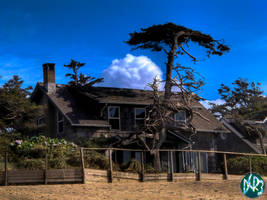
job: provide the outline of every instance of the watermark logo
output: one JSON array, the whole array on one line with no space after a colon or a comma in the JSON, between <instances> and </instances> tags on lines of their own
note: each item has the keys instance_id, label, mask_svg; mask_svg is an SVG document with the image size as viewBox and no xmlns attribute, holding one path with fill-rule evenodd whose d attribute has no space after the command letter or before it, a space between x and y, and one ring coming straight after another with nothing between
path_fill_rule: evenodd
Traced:
<instances>
[{"instance_id":1,"label":"watermark logo","mask_svg":"<svg viewBox=\"0 0 267 200\"><path fill-rule=\"evenodd\" d=\"M257 174L253 173L248 173L242 180L240 186L242 191L244 195L250 198L254 198L258 197L263 194L265 187L265 183L263 179Z\"/></svg>"}]
</instances>

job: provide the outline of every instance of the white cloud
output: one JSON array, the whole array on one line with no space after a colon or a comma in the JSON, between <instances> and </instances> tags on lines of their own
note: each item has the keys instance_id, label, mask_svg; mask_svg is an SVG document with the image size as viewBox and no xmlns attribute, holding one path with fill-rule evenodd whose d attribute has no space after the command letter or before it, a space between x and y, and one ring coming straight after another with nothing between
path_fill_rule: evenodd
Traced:
<instances>
[{"instance_id":1,"label":"white cloud","mask_svg":"<svg viewBox=\"0 0 267 200\"><path fill-rule=\"evenodd\" d=\"M200 102L205 108L209 109L211 106L210 107L209 103L213 103L219 105L221 105L225 103L225 101L221 99L217 99L215 100L210 100L200 101Z\"/></svg>"},{"instance_id":2,"label":"white cloud","mask_svg":"<svg viewBox=\"0 0 267 200\"><path fill-rule=\"evenodd\" d=\"M162 80L162 72L158 66L146 56L136 56L128 54L122 59L117 59L113 60L111 65L106 69L102 73L102 77L104 78L104 82L97 85L100 86L113 87L126 88L145 89L149 89L147 84L152 82L154 77L157 76Z\"/></svg>"}]
</instances>

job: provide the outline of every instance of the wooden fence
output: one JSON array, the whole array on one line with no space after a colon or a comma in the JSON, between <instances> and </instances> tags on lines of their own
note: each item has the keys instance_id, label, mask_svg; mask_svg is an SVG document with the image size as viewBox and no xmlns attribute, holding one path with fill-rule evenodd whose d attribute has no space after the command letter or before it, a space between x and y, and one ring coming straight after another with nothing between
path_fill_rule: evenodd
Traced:
<instances>
[{"instance_id":1,"label":"wooden fence","mask_svg":"<svg viewBox=\"0 0 267 200\"><path fill-rule=\"evenodd\" d=\"M188 150L166 149L161 149L157 151L164 152L169 152L170 158L170 165L168 161L168 168L167 173L163 174L164 173L158 174L145 174L144 165L144 152L147 152L147 150L130 149L110 148L81 148L81 155L83 155L83 150L103 150L108 151L109 159L109 167L107 171L106 175L108 182L112 182L114 178L137 179L141 181L141 182L145 181L154 180L165 180L172 181L176 179L191 178L195 178L196 181L200 181L202 178L207 179L222 179L226 180L231 179L235 179L240 177L240 175L228 175L227 159L227 155L238 155L249 156L249 172L252 173L252 161L251 156L260 156L267 157L267 154L255 154L249 153L229 152L218 151L200 150ZM113 150L128 151L141 152L141 173L139 173L139 178L138 178L130 173L116 172L113 171L113 167L112 152ZM197 152L197 163L198 169L193 173L174 173L173 152ZM223 155L223 170L222 174L203 174L201 171L201 158L200 153L215 153ZM83 172L85 177L89 174L92 175L92 171L88 171L86 175L84 168L84 163L83 165ZM103 172L96 171L96 176L104 177ZM83 158L82 161L83 163Z\"/></svg>"},{"instance_id":2,"label":"wooden fence","mask_svg":"<svg viewBox=\"0 0 267 200\"><path fill-rule=\"evenodd\" d=\"M81 162L81 168L63 169L48 169L47 164L47 155L45 161L45 170L8 170L8 163L7 154L5 154L5 168L4 172L0 172L0 185L19 184L38 184L61 183L84 183L93 179L106 180L109 182L113 182L113 179L129 179L141 181L168 180L168 181L190 179L194 179L198 181L202 179L210 179L215 180L222 179L226 180L231 179L240 179L240 175L228 175L227 159L227 155L240 155L249 156L249 172L252 172L252 163L251 156L261 156L266 157L267 155L263 154L235 153L237 152L206 151L204 150L179 150L171 149L172 150L163 149L158 151L165 151L169 152L170 158L170 162L168 162L168 168L167 173L151 174L145 173L144 164L144 153L148 151L144 150L130 149L108 148L80 148ZM141 152L141 173L131 173L116 171L113 170L113 166L112 153L114 150L127 151ZM173 152L197 152L197 166L199 166L195 173L174 173ZM106 170L102 170L86 169L84 162L84 150L103 150L108 151L109 163L109 168ZM221 174L206 174L201 172L201 159L200 152L209 153L218 153L223 155L224 169Z\"/></svg>"},{"instance_id":3,"label":"wooden fence","mask_svg":"<svg viewBox=\"0 0 267 200\"><path fill-rule=\"evenodd\" d=\"M58 169L48 169L48 161L47 156L46 154L45 161L45 169L43 170L37 169L39 170L30 170L24 169L12 170L8 170L8 156L6 152L5 154L5 163L4 168L5 168L4 172L0 172L0 185L6 185L4 186L15 184L45 184L66 183L84 183L84 171L83 160L83 156L81 153L81 159L82 161L81 168Z\"/></svg>"}]
</instances>

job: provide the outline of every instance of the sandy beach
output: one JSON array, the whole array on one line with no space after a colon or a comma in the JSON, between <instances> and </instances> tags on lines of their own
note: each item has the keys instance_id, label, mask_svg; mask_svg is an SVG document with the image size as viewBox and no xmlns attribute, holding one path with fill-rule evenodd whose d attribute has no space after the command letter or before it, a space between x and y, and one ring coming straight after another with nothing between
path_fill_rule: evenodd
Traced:
<instances>
[{"instance_id":1,"label":"sandy beach","mask_svg":"<svg viewBox=\"0 0 267 200\"><path fill-rule=\"evenodd\" d=\"M106 200L110 199L115 200L138 200L142 199L146 200L169 199L181 200L185 199L202 200L225 199L248 199L240 192L240 181L211 181L205 180L198 182L192 180L175 182L168 182L164 181L154 182L143 182L121 180L112 183L94 182L89 182L86 184L44 185L10 186L0 186L0 200L32 200L36 199L51 200L62 200L60 199L71 200L85 199L92 200ZM265 192L259 199L267 199L266 190Z\"/></svg>"}]
</instances>

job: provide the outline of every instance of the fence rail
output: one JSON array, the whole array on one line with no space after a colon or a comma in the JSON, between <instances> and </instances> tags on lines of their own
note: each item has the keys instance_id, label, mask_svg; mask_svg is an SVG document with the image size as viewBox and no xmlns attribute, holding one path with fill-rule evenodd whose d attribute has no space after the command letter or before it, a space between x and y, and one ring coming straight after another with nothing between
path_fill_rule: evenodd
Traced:
<instances>
[{"instance_id":1,"label":"fence rail","mask_svg":"<svg viewBox=\"0 0 267 200\"><path fill-rule=\"evenodd\" d=\"M253 172L253 162L251 158L252 156L261 157L267 157L267 154L240 153L236 152L212 151L208 150L162 149L156 151L168 153L167 170L165 173L147 173L145 167L145 153L149 152L148 150L134 149L110 148L78 148L80 155L78 153L78 161L80 162L80 166L72 169L49 169L48 165L49 161L47 153L44 158L45 166L43 169L31 170L8 170L8 155L6 152L3 160L4 164L4 169L0 174L0 185L19 184L38 184L61 183L84 183L96 177L101 178L109 182L113 182L113 179L129 179L143 181L166 180L170 181L188 179L194 179L199 182L203 179L209 179L216 180L220 179L229 180L234 179L241 176L229 174L227 159L227 155L240 156L247 156L249 159L247 164L249 173ZM140 164L141 168L138 173L132 173L119 171L115 168L113 153L116 151L138 152L140 156ZM197 167L193 173L178 173L174 171L174 152L191 152L195 153L196 157L194 161ZM222 159L223 164L222 166L223 170L219 173L208 174L202 172L202 162L201 153L209 153L220 154ZM86 163L88 154L83 151L89 151L91 150L101 152L105 155L107 162L106 170L96 170L87 168ZM89 155L93 157L93 154Z\"/></svg>"}]
</instances>

